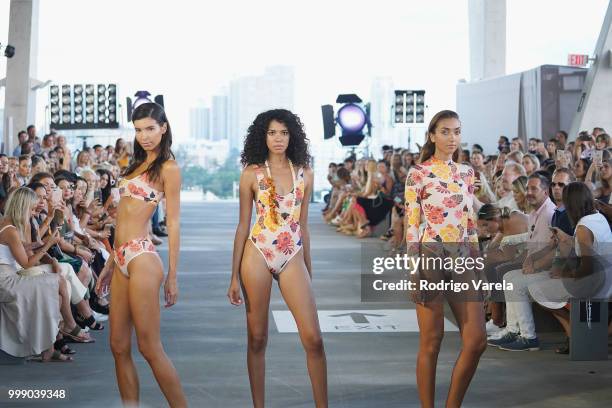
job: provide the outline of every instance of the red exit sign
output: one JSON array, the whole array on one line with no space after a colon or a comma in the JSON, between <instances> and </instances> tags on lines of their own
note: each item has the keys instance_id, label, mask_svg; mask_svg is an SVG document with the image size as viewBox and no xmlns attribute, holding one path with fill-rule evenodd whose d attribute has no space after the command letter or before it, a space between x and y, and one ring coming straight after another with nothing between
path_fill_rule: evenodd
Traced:
<instances>
[{"instance_id":1,"label":"red exit sign","mask_svg":"<svg viewBox=\"0 0 612 408\"><path fill-rule=\"evenodd\" d=\"M575 54L569 54L568 57L568 65L573 66L583 67L587 65L589 60L589 55Z\"/></svg>"}]
</instances>

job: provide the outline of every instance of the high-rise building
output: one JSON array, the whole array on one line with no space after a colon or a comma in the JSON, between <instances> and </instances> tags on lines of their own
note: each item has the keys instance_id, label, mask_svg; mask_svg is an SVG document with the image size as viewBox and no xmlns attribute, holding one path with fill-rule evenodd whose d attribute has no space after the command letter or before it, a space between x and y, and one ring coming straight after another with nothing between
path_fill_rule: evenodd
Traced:
<instances>
[{"instance_id":1,"label":"high-rise building","mask_svg":"<svg viewBox=\"0 0 612 408\"><path fill-rule=\"evenodd\" d=\"M228 139L229 116L228 105L228 96L224 95L216 95L212 97L211 112L211 140L215 141Z\"/></svg>"},{"instance_id":2,"label":"high-rise building","mask_svg":"<svg viewBox=\"0 0 612 408\"><path fill-rule=\"evenodd\" d=\"M230 148L240 150L248 128L259 113L270 109L281 108L293 110L294 106L294 68L286 66L273 66L265 69L263 75L242 77L230 82L228 99L229 123L228 127Z\"/></svg>"},{"instance_id":3,"label":"high-rise building","mask_svg":"<svg viewBox=\"0 0 612 408\"><path fill-rule=\"evenodd\" d=\"M196 107L190 109L190 137L193 139L199 139L210 140L210 108L206 107Z\"/></svg>"}]
</instances>

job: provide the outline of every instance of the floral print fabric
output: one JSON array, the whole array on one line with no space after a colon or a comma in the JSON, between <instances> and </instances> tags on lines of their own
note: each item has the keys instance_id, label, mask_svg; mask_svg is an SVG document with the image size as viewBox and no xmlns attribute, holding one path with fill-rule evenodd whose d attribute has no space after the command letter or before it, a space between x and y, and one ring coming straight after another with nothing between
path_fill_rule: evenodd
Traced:
<instances>
[{"instance_id":1,"label":"floral print fabric","mask_svg":"<svg viewBox=\"0 0 612 408\"><path fill-rule=\"evenodd\" d=\"M290 193L283 195L276 194L271 179L265 175L263 167L259 166L255 169L258 185L258 193L255 199L256 205L256 221L251 230L250 239L262 254L270 271L276 278L292 257L298 252L302 245L300 226L299 222L301 205L304 197L304 172L303 168L298 169L297 182L294 178L294 187Z\"/></svg>"},{"instance_id":2,"label":"floral print fabric","mask_svg":"<svg viewBox=\"0 0 612 408\"><path fill-rule=\"evenodd\" d=\"M144 237L131 240L119 246L118 248L114 249L115 261L122 273L127 277L129 277L128 269L128 265L131 260L144 253L153 253L157 254L155 246L148 237Z\"/></svg>"},{"instance_id":3,"label":"floral print fabric","mask_svg":"<svg viewBox=\"0 0 612 408\"><path fill-rule=\"evenodd\" d=\"M124 178L119 181L119 193L121 197L132 197L147 202L158 204L161 200L163 196L163 193L156 190L149 185L147 177L145 173L144 173L132 179Z\"/></svg>"},{"instance_id":4,"label":"floral print fabric","mask_svg":"<svg viewBox=\"0 0 612 408\"><path fill-rule=\"evenodd\" d=\"M405 194L406 238L407 243L428 242L453 243L477 243L476 218L473 208L474 194L474 172L471 167L451 161L443 161L433 157L424 162L411 167L406 180Z\"/></svg>"}]
</instances>

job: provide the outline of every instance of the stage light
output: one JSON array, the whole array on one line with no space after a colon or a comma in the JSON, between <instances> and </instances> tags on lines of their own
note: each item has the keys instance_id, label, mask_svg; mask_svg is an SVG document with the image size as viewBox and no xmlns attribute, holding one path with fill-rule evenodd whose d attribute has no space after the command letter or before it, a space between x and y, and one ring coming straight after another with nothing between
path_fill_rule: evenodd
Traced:
<instances>
[{"instance_id":1,"label":"stage light","mask_svg":"<svg viewBox=\"0 0 612 408\"><path fill-rule=\"evenodd\" d=\"M62 92L61 90L62 96L61 100L62 102L62 106L61 111L62 109L61 122L63 124L71 124L71 87L68 85L62 85Z\"/></svg>"},{"instance_id":2,"label":"stage light","mask_svg":"<svg viewBox=\"0 0 612 408\"><path fill-rule=\"evenodd\" d=\"M338 112L338 123L343 130L343 134L356 134L360 133L366 124L366 116L365 112L362 108L355 104L350 103L343 106Z\"/></svg>"},{"instance_id":3,"label":"stage light","mask_svg":"<svg viewBox=\"0 0 612 408\"><path fill-rule=\"evenodd\" d=\"M60 108L59 103L60 99L59 94L59 86L55 85L51 86L49 91L50 95L49 104L49 108L51 116L50 119L52 124L55 125L59 124L60 120Z\"/></svg>"},{"instance_id":4,"label":"stage light","mask_svg":"<svg viewBox=\"0 0 612 408\"><path fill-rule=\"evenodd\" d=\"M126 98L127 115L127 120L131 121L132 114L133 110L137 108L140 104L153 102L163 107L164 107L164 100L163 95L156 95L152 101L149 97L152 95L148 91L144 90L140 90L135 93L135 99L134 101L129 97Z\"/></svg>"},{"instance_id":5,"label":"stage light","mask_svg":"<svg viewBox=\"0 0 612 408\"><path fill-rule=\"evenodd\" d=\"M416 110L416 123L424 123L425 107L425 101L424 97L425 91L415 91L415 96L416 96L415 100Z\"/></svg>"},{"instance_id":6,"label":"stage light","mask_svg":"<svg viewBox=\"0 0 612 408\"><path fill-rule=\"evenodd\" d=\"M95 88L93 84L85 84L85 121L88 125L94 123L94 117L93 113L95 109L94 102L95 104L95 98L94 94Z\"/></svg>"},{"instance_id":7,"label":"stage light","mask_svg":"<svg viewBox=\"0 0 612 408\"><path fill-rule=\"evenodd\" d=\"M339 140L343 146L355 146L359 145L370 131L371 124L369 118L369 104L364 104L362 100L355 94L339 94L335 102L342 105L338 111L337 117L334 119L334 109L332 105L322 105L322 115L324 130L324 139L331 139L335 134L335 124L340 126L342 133Z\"/></svg>"},{"instance_id":8,"label":"stage light","mask_svg":"<svg viewBox=\"0 0 612 408\"><path fill-rule=\"evenodd\" d=\"M424 97L425 91L421 90L414 91L412 90L395 90L395 115L394 120L395 124L403 124L424 123L425 107L425 101Z\"/></svg>"},{"instance_id":9,"label":"stage light","mask_svg":"<svg viewBox=\"0 0 612 408\"><path fill-rule=\"evenodd\" d=\"M109 113L108 118L110 123L115 123L116 121L116 114L115 116L117 102L117 98L116 94L117 88L115 84L109 84L108 89L108 111Z\"/></svg>"},{"instance_id":10,"label":"stage light","mask_svg":"<svg viewBox=\"0 0 612 408\"><path fill-rule=\"evenodd\" d=\"M50 86L49 109L53 128L60 130L110 128L117 128L117 88L116 84L81 84L67 85L60 86L54 85Z\"/></svg>"}]
</instances>

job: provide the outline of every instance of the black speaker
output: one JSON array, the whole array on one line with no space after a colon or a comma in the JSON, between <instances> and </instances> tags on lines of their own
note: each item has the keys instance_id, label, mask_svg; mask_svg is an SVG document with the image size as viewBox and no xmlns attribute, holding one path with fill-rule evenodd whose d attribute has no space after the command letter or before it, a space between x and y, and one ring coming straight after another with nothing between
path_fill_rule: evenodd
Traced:
<instances>
[{"instance_id":1,"label":"black speaker","mask_svg":"<svg viewBox=\"0 0 612 408\"><path fill-rule=\"evenodd\" d=\"M324 134L324 139L329 139L335 136L335 127L334 110L332 105L321 105L322 113L323 124Z\"/></svg>"}]
</instances>

